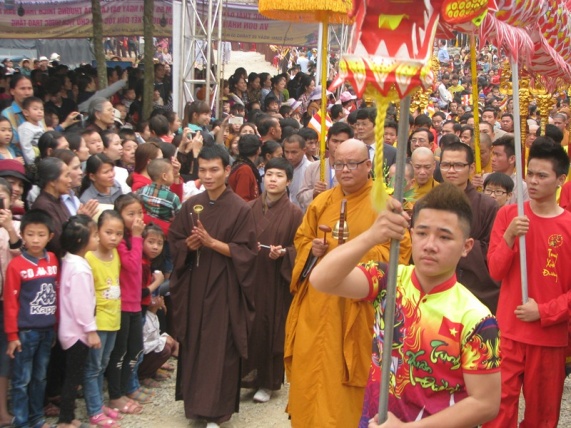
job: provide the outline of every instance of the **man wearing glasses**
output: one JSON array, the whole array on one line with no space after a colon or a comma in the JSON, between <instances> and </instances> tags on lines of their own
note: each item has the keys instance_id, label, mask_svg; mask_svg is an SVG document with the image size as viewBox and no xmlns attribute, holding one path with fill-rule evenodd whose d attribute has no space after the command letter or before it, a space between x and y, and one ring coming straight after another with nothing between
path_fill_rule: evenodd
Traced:
<instances>
[{"instance_id":1,"label":"man wearing glasses","mask_svg":"<svg viewBox=\"0 0 571 428\"><path fill-rule=\"evenodd\" d=\"M368 177L372 166L367 147L362 141L350 139L341 143L336 150L332 165L338 185L317 195L308 208L294 241L297 254L293 270L290 288L293 298L286 324L285 357L286 374L290 382L289 402L287 410L291 417L292 427L315 427L319 426L354 427L358 425L361 413L370 364L370 352L372 336L373 306L367 303L325 294L310 286L307 262L311 256L317 257L317 265L323 256L339 245L338 236L334 233L340 219L342 201L346 199L346 240L351 240L365 231L373 224L377 215L371 204L372 180ZM390 245L388 241L372 248L361 260L379 260L388 261ZM409 264L411 252L411 237L407 233L401 244L399 263ZM319 226L328 226L333 232L324 234Z\"/></svg>"},{"instance_id":2,"label":"man wearing glasses","mask_svg":"<svg viewBox=\"0 0 571 428\"><path fill-rule=\"evenodd\" d=\"M458 281L464 285L495 314L499 295L499 285L491 279L487 265L487 252L491 231L498 209L497 203L491 197L479 193L469 179L474 172L475 168L473 151L470 147L462 143L456 142L442 148L440 168L445 182L449 182L464 191L470 202L473 214L470 237L474 239L474 246L466 257L461 258L456 270Z\"/></svg>"}]
</instances>

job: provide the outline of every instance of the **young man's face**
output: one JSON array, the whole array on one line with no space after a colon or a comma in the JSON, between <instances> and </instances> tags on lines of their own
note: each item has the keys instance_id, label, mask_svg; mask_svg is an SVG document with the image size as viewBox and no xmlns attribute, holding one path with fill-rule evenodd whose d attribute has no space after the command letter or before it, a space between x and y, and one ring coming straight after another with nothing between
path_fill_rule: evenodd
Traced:
<instances>
[{"instance_id":1,"label":"young man's face","mask_svg":"<svg viewBox=\"0 0 571 428\"><path fill-rule=\"evenodd\" d=\"M495 184L490 183L484 188L483 193L489 196L494 199L499 207L503 207L512 195L512 193L508 193L505 188Z\"/></svg>"},{"instance_id":2,"label":"young man's face","mask_svg":"<svg viewBox=\"0 0 571 428\"><path fill-rule=\"evenodd\" d=\"M513 166L515 162L515 156L508 157L504 146L496 146L492 148L492 171L506 173L510 171Z\"/></svg>"},{"instance_id":3,"label":"young man's face","mask_svg":"<svg viewBox=\"0 0 571 428\"><path fill-rule=\"evenodd\" d=\"M319 151L318 148L318 139L310 139L306 140L306 154L310 156L317 157Z\"/></svg>"},{"instance_id":4,"label":"young man's face","mask_svg":"<svg viewBox=\"0 0 571 428\"><path fill-rule=\"evenodd\" d=\"M301 162L306 153L306 150L301 148L299 142L295 141L296 142L284 142L283 147L284 156L295 169Z\"/></svg>"},{"instance_id":5,"label":"young man's face","mask_svg":"<svg viewBox=\"0 0 571 428\"><path fill-rule=\"evenodd\" d=\"M491 124L492 126L495 124L496 120L495 115L493 112L489 111L484 111L482 115L482 119L487 122Z\"/></svg>"},{"instance_id":6,"label":"young man's face","mask_svg":"<svg viewBox=\"0 0 571 428\"><path fill-rule=\"evenodd\" d=\"M275 195L279 195L286 191L286 187L289 185L290 181L288 180L286 172L284 170L275 168L271 168L266 171L263 179L264 181L264 186L268 194Z\"/></svg>"},{"instance_id":7,"label":"young man's face","mask_svg":"<svg viewBox=\"0 0 571 428\"><path fill-rule=\"evenodd\" d=\"M35 257L41 257L46 246L53 235L46 225L38 223L36 224L33 223L26 226L22 235L22 239L29 254Z\"/></svg>"},{"instance_id":8,"label":"young man's face","mask_svg":"<svg viewBox=\"0 0 571 428\"><path fill-rule=\"evenodd\" d=\"M531 159L528 163L526 179L527 186L530 199L537 201L551 200L556 193L558 186L562 186L565 181L566 177L565 173L558 178L552 164L549 160L537 159Z\"/></svg>"},{"instance_id":9,"label":"young man's face","mask_svg":"<svg viewBox=\"0 0 571 428\"><path fill-rule=\"evenodd\" d=\"M470 130L466 130L461 133L460 138L461 142L469 146L473 145L472 144L472 134Z\"/></svg>"},{"instance_id":10,"label":"young man's face","mask_svg":"<svg viewBox=\"0 0 571 428\"><path fill-rule=\"evenodd\" d=\"M501 119L500 123L501 125L501 129L507 132L513 132L513 120L511 117L507 116L503 116Z\"/></svg>"},{"instance_id":11,"label":"young man's face","mask_svg":"<svg viewBox=\"0 0 571 428\"><path fill-rule=\"evenodd\" d=\"M465 151L453 151L447 150L442 153L441 162L441 170L445 182L448 182L460 188L464 189L466 186L473 169L473 163L471 166L467 160L467 155Z\"/></svg>"},{"instance_id":12,"label":"young man's face","mask_svg":"<svg viewBox=\"0 0 571 428\"><path fill-rule=\"evenodd\" d=\"M344 132L342 132L338 134L332 134L327 141L327 144L329 155L334 161L335 158L335 154L337 149L341 143L349 139L349 135Z\"/></svg>"},{"instance_id":13,"label":"young man's face","mask_svg":"<svg viewBox=\"0 0 571 428\"><path fill-rule=\"evenodd\" d=\"M230 166L224 167L221 159L220 158L208 160L199 158L199 167L198 176L206 190L210 193L216 193L223 190L226 186L226 180L230 172Z\"/></svg>"},{"instance_id":14,"label":"young man's face","mask_svg":"<svg viewBox=\"0 0 571 428\"><path fill-rule=\"evenodd\" d=\"M420 131L413 133L411 139L411 150L413 153L415 149L419 147L425 147L431 149L432 149L432 143L430 142L428 133L425 131Z\"/></svg>"},{"instance_id":15,"label":"young man's face","mask_svg":"<svg viewBox=\"0 0 571 428\"><path fill-rule=\"evenodd\" d=\"M432 121L433 127L438 133L442 130L442 125L444 120L438 115L436 115L432 117Z\"/></svg>"},{"instance_id":16,"label":"young man's face","mask_svg":"<svg viewBox=\"0 0 571 428\"><path fill-rule=\"evenodd\" d=\"M365 119L357 119L355 126L355 138L365 142L365 143L374 141L374 132L375 126L373 122L367 118Z\"/></svg>"},{"instance_id":17,"label":"young man's face","mask_svg":"<svg viewBox=\"0 0 571 428\"><path fill-rule=\"evenodd\" d=\"M447 123L442 126L442 132L441 130L442 135L450 134L454 133L454 124L450 122L451 123Z\"/></svg>"},{"instance_id":18,"label":"young man's face","mask_svg":"<svg viewBox=\"0 0 571 428\"><path fill-rule=\"evenodd\" d=\"M412 253L417 274L421 282L425 279L429 279L437 284L446 280L452 276L461 257L466 256L473 246L473 239L466 239L462 226L457 214L447 211L431 209L422 209L415 220L412 232Z\"/></svg>"},{"instance_id":19,"label":"young man's face","mask_svg":"<svg viewBox=\"0 0 571 428\"><path fill-rule=\"evenodd\" d=\"M394 128L389 127L385 127L384 130L384 141L386 144L393 145L396 143L397 139L397 130Z\"/></svg>"}]
</instances>

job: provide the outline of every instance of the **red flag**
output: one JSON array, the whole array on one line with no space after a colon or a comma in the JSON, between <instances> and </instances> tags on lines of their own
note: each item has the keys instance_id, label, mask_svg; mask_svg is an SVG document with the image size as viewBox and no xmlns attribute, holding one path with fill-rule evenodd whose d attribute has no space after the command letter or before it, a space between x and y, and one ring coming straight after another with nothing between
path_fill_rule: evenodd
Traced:
<instances>
[{"instance_id":1,"label":"red flag","mask_svg":"<svg viewBox=\"0 0 571 428\"><path fill-rule=\"evenodd\" d=\"M457 340L461 337L463 325L461 323L457 323L453 322L446 317L443 317L441 325L438 333L442 336L452 339Z\"/></svg>"}]
</instances>

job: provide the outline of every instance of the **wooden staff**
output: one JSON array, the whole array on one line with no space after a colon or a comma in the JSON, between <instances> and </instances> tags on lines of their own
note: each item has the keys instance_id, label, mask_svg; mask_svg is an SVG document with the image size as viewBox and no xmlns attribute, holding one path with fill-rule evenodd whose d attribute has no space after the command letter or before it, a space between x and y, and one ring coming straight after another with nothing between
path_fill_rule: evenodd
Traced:
<instances>
[{"instance_id":1,"label":"wooden staff","mask_svg":"<svg viewBox=\"0 0 571 428\"><path fill-rule=\"evenodd\" d=\"M327 99L326 90L328 70L328 54L327 50L328 42L328 22L323 20L322 27L321 65L321 108L320 112L321 118L320 149L320 181L325 182L325 163L326 141L326 135L327 131L326 126L327 104Z\"/></svg>"},{"instance_id":2,"label":"wooden staff","mask_svg":"<svg viewBox=\"0 0 571 428\"><path fill-rule=\"evenodd\" d=\"M390 248L389 262L387 274L387 290L384 315L384 331L382 357L381 380L378 411L379 415L379 423L384 423L388 417L389 388L392 359L392 348L394 332L394 321L396 297L396 288L397 276L400 248L400 241L392 238ZM399 122L396 167L394 195L395 199L402 203L404 197L406 152L408 135L408 119L411 101L411 97L407 95L400 103L401 118Z\"/></svg>"},{"instance_id":3,"label":"wooden staff","mask_svg":"<svg viewBox=\"0 0 571 428\"><path fill-rule=\"evenodd\" d=\"M480 140L479 125L480 121L479 114L479 97L477 73L476 45L475 40L475 35L471 33L470 38L471 64L472 96L474 127L473 137L474 141L475 163L476 168L475 171L476 174L481 174L482 170L480 147Z\"/></svg>"},{"instance_id":4,"label":"wooden staff","mask_svg":"<svg viewBox=\"0 0 571 428\"><path fill-rule=\"evenodd\" d=\"M522 299L524 305L528 300L527 272L526 253L525 234L519 237L519 247ZM515 119L520 116L519 81L518 62L513 58L511 58L513 97L513 115ZM515 153L516 163L516 171L520 172L523 171L522 152L522 146L516 142L521 141L521 124L519 120L514 120ZM516 187L518 216L524 216L523 184L522 179L518 177Z\"/></svg>"}]
</instances>

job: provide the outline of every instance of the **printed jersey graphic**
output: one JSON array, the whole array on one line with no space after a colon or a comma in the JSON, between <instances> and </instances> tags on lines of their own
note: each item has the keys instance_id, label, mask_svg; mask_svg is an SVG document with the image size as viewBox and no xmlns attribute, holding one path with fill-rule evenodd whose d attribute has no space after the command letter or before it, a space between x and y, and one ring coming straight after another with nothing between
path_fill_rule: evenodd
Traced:
<instances>
[{"instance_id":1,"label":"printed jersey graphic","mask_svg":"<svg viewBox=\"0 0 571 428\"><path fill-rule=\"evenodd\" d=\"M40 291L36 295L35 299L30 303L30 315L51 315L55 314L56 310L56 294L52 284L50 283L42 283Z\"/></svg>"},{"instance_id":2,"label":"printed jersey graphic","mask_svg":"<svg viewBox=\"0 0 571 428\"><path fill-rule=\"evenodd\" d=\"M489 312L470 292L453 278L437 287L429 295L423 292L413 273L414 266L399 266L397 285L394 333L390 379L389 410L402 420L408 422L422 419L456 403L467 396L463 379L463 373L484 374L499 371L499 333L496 319ZM368 427L368 421L377 412L382 351L384 343L384 318L386 288L385 266L374 261L361 266L370 281L371 291L367 299L372 301L375 309L375 322L371 366L360 427Z\"/></svg>"}]
</instances>

